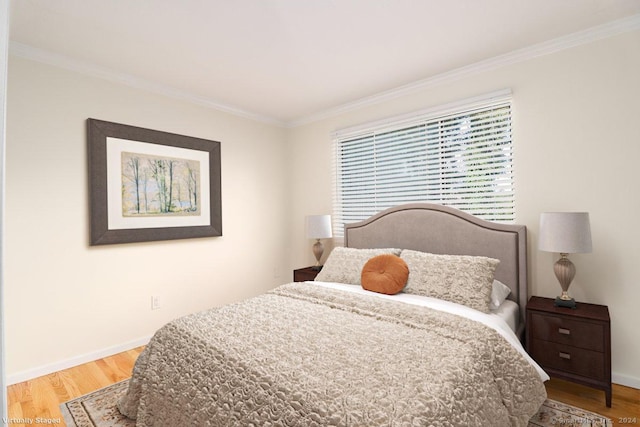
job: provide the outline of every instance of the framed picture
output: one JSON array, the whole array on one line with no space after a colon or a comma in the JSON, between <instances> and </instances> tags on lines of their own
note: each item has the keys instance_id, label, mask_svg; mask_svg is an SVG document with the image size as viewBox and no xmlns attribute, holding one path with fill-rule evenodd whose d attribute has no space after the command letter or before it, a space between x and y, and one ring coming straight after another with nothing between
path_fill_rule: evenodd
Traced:
<instances>
[{"instance_id":1,"label":"framed picture","mask_svg":"<svg viewBox=\"0 0 640 427\"><path fill-rule=\"evenodd\" d=\"M98 245L205 237L222 236L221 196L220 142L163 132L88 118L88 149L90 208L90 245Z\"/></svg>"}]
</instances>

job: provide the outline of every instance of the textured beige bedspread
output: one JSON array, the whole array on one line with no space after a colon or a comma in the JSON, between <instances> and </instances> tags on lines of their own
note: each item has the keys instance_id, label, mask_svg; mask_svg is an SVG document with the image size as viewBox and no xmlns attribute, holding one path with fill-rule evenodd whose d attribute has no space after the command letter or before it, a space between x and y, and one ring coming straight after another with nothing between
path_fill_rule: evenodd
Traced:
<instances>
[{"instance_id":1,"label":"textured beige bedspread","mask_svg":"<svg viewBox=\"0 0 640 427\"><path fill-rule=\"evenodd\" d=\"M546 398L545 388L535 369L495 331L481 324L453 315L415 306L293 282L253 299L174 320L158 331L137 361L128 392L117 405L122 413L137 420L137 426L428 426L492 426L525 425Z\"/></svg>"}]
</instances>

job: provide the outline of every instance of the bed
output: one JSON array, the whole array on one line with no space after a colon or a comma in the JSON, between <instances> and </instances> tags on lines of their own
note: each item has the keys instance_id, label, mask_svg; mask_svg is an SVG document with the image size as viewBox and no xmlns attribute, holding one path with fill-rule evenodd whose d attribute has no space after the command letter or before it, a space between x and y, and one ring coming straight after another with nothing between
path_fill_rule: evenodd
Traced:
<instances>
[{"instance_id":1,"label":"bed","mask_svg":"<svg viewBox=\"0 0 640 427\"><path fill-rule=\"evenodd\" d=\"M519 341L524 327L524 309L527 297L526 270L526 229L522 226L489 223L454 209L430 204L411 204L389 209L359 223L346 225L344 247L334 249L315 282L288 283L252 299L179 318L158 330L137 361L126 395L117 403L120 411L141 426L245 426L317 426L460 425L525 426L546 398L543 382L549 377L526 355ZM391 255L404 261L410 276L402 293L390 295L364 290L359 271L372 260ZM502 302L516 306L516 312L510 311L511 326L500 317L500 307L492 308L496 281L502 283Z\"/></svg>"}]
</instances>

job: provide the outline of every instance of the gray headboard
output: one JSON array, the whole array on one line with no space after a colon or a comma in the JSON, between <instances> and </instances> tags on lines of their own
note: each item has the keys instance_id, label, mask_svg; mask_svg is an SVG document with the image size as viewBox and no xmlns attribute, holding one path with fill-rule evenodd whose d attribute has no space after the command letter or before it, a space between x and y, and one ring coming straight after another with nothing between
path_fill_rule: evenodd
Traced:
<instances>
[{"instance_id":1,"label":"gray headboard","mask_svg":"<svg viewBox=\"0 0 640 427\"><path fill-rule=\"evenodd\" d=\"M510 287L512 291L509 298L520 305L520 317L519 334L524 329L525 309L527 301L527 258L526 227L520 225L500 224L483 220L453 208L428 203L416 203L403 205L385 210L364 221L345 225L345 246L356 248L386 248L390 247L415 250L438 254L468 255L483 256L499 259L500 263L495 271L495 278Z\"/></svg>"}]
</instances>

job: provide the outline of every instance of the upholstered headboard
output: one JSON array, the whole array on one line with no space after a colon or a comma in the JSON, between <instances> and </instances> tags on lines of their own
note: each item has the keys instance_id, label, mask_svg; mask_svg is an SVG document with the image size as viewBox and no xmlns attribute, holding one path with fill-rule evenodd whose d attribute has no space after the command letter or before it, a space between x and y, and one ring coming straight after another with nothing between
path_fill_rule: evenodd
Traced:
<instances>
[{"instance_id":1,"label":"upholstered headboard","mask_svg":"<svg viewBox=\"0 0 640 427\"><path fill-rule=\"evenodd\" d=\"M524 329L525 310L527 299L527 258L526 227L520 225L500 224L483 220L453 208L432 204L419 203L403 205L385 210L361 222L345 225L345 246L356 248L393 248L409 249L438 254L468 255L483 256L499 259L500 263L495 271L495 278L511 288L510 298L520 306L520 318L519 333Z\"/></svg>"}]
</instances>

